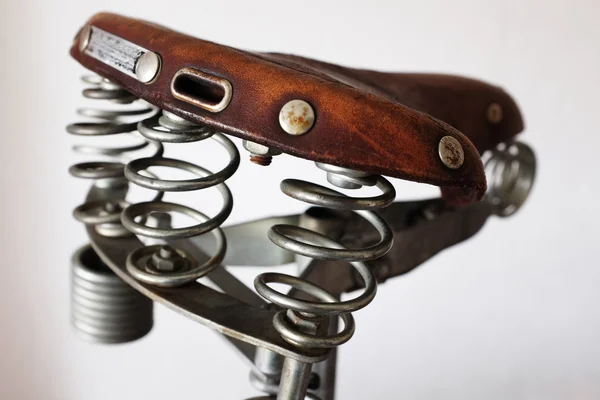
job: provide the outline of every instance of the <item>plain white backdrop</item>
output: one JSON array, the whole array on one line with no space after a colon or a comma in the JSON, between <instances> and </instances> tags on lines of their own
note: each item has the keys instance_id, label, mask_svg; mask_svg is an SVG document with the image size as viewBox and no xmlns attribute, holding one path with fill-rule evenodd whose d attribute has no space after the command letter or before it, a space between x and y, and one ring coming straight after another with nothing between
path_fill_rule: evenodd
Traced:
<instances>
[{"instance_id":1,"label":"plain white backdrop","mask_svg":"<svg viewBox=\"0 0 600 400\"><path fill-rule=\"evenodd\" d=\"M506 220L491 219L477 237L434 258L414 272L381 285L374 303L356 315L357 335L339 351L338 399L600 399L600 290L598 190L598 113L600 85L600 7L596 1L478 1L269 1L79 1L3 0L0 4L0 107L3 124L0 149L2 282L0 288L0 399L84 400L117 399L241 399L257 394L248 382L248 369L228 346L211 331L157 305L153 332L137 343L101 348L76 340L69 327L69 259L72 251L86 241L82 227L71 218L71 211L83 198L88 184L69 177L67 167L76 160L69 147L75 142L64 130L81 101L79 76L85 71L68 56L68 49L78 28L96 11L111 11L146 19L213 41L245 49L292 53L350 66L392 71L440 72L466 75L501 85L515 97L524 114L527 126L522 139L532 145L538 155L539 173L532 197L518 215ZM228 182L237 201L230 222L301 211L305 206L279 193L278 182L285 177L301 177L323 182L323 176L311 163L285 156L275 159L275 167L262 169L249 163L244 155L239 173ZM399 200L434 195L434 188L395 181ZM241 273L247 282L259 271L252 268Z\"/></svg>"}]
</instances>

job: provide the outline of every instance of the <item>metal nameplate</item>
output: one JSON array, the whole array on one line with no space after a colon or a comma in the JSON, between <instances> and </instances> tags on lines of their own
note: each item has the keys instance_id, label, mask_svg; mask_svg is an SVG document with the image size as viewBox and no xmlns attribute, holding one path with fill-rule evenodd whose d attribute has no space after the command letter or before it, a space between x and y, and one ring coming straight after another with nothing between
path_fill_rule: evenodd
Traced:
<instances>
[{"instance_id":1,"label":"metal nameplate","mask_svg":"<svg viewBox=\"0 0 600 400\"><path fill-rule=\"evenodd\" d=\"M141 56L150 50L148 50L122 38L96 27L91 26L90 38L84 53L110 66L127 75L137 79L135 72L136 65Z\"/></svg>"}]
</instances>

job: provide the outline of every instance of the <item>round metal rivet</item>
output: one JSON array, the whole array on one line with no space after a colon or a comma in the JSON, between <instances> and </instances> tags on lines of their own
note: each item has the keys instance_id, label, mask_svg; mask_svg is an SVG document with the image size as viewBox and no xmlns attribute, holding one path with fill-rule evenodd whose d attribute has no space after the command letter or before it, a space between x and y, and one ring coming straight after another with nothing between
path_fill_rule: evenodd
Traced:
<instances>
[{"instance_id":1,"label":"round metal rivet","mask_svg":"<svg viewBox=\"0 0 600 400\"><path fill-rule=\"evenodd\" d=\"M315 117L314 111L310 104L302 100L292 100L285 104L282 108L279 115L279 121L281 126L284 131L291 135L301 135L307 133L312 127L314 123Z\"/></svg>"},{"instance_id":2,"label":"round metal rivet","mask_svg":"<svg viewBox=\"0 0 600 400\"><path fill-rule=\"evenodd\" d=\"M439 141L438 152L439 156L441 160L445 166L451 169L458 169L463 165L464 161L464 151L459 141L451 136L445 136Z\"/></svg>"},{"instance_id":3,"label":"round metal rivet","mask_svg":"<svg viewBox=\"0 0 600 400\"><path fill-rule=\"evenodd\" d=\"M82 28L79 38L79 50L82 52L86 49L89 44L91 33L91 29L90 25L87 25Z\"/></svg>"},{"instance_id":4,"label":"round metal rivet","mask_svg":"<svg viewBox=\"0 0 600 400\"><path fill-rule=\"evenodd\" d=\"M138 80L144 83L149 83L153 81L159 73L161 68L161 61L160 57L155 53L148 51L141 56L138 60L135 67L135 73Z\"/></svg>"},{"instance_id":5,"label":"round metal rivet","mask_svg":"<svg viewBox=\"0 0 600 400\"><path fill-rule=\"evenodd\" d=\"M494 123L495 124L501 122L501 121L503 117L503 110L501 106L497 103L492 103L488 106L487 111L487 118L490 123Z\"/></svg>"}]
</instances>

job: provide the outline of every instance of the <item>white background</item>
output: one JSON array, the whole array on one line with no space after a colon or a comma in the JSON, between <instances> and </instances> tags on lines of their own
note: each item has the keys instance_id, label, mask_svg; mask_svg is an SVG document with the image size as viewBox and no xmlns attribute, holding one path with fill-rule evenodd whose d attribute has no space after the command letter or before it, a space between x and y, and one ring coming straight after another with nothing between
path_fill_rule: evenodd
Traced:
<instances>
[{"instance_id":1,"label":"white background","mask_svg":"<svg viewBox=\"0 0 600 400\"><path fill-rule=\"evenodd\" d=\"M518 215L506 220L492 219L477 237L440 255L414 272L382 285L374 303L357 314L357 335L340 351L338 399L600 399L600 292L598 196L600 29L597 1L362 1L358 2L160 1L131 2L95 0L61 1L3 0L0 6L0 107L3 123L0 148L2 281L0 292L0 399L90 400L119 399L240 399L257 394L248 382L246 365L212 332L157 305L155 330L141 341L128 345L97 347L76 340L69 327L69 260L71 252L86 241L82 227L70 217L71 209L82 200L88 183L69 177L67 167L76 160L69 147L76 141L63 131L81 102L79 77L84 71L67 54L74 35L87 18L97 11L108 10L146 19L210 40L242 48L293 53L351 66L394 71L427 71L462 74L501 85L516 98L527 120L523 139L535 148L540 165L534 195ZM262 169L248 163L243 152L244 163L229 184L237 200L230 222L301 211L305 206L280 194L277 183L285 177L306 177L322 182L324 176L309 163L284 156L274 160L276 167ZM399 200L435 194L434 188L395 181ZM243 278L249 280L258 270L248 269Z\"/></svg>"}]
</instances>

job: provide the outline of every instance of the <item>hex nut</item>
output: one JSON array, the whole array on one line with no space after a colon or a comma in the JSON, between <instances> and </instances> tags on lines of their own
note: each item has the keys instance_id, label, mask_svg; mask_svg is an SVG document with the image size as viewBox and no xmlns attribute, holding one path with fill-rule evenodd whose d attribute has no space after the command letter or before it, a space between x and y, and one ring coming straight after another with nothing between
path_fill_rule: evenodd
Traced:
<instances>
[{"instance_id":1,"label":"hex nut","mask_svg":"<svg viewBox=\"0 0 600 400\"><path fill-rule=\"evenodd\" d=\"M287 320L293 325L300 331L306 334L321 336L327 335L329 326L329 321L328 317L324 316L314 316L310 317L305 315L301 315L295 311L291 310L287 310L286 315Z\"/></svg>"},{"instance_id":2,"label":"hex nut","mask_svg":"<svg viewBox=\"0 0 600 400\"><path fill-rule=\"evenodd\" d=\"M243 143L243 147L249 152L254 155L278 155L282 153L279 150L250 141L244 139Z\"/></svg>"},{"instance_id":3,"label":"hex nut","mask_svg":"<svg viewBox=\"0 0 600 400\"><path fill-rule=\"evenodd\" d=\"M250 160L254 163L264 166L270 165L273 156L278 155L282 153L280 150L266 146L251 141L243 140L243 147L251 153Z\"/></svg>"}]
</instances>

